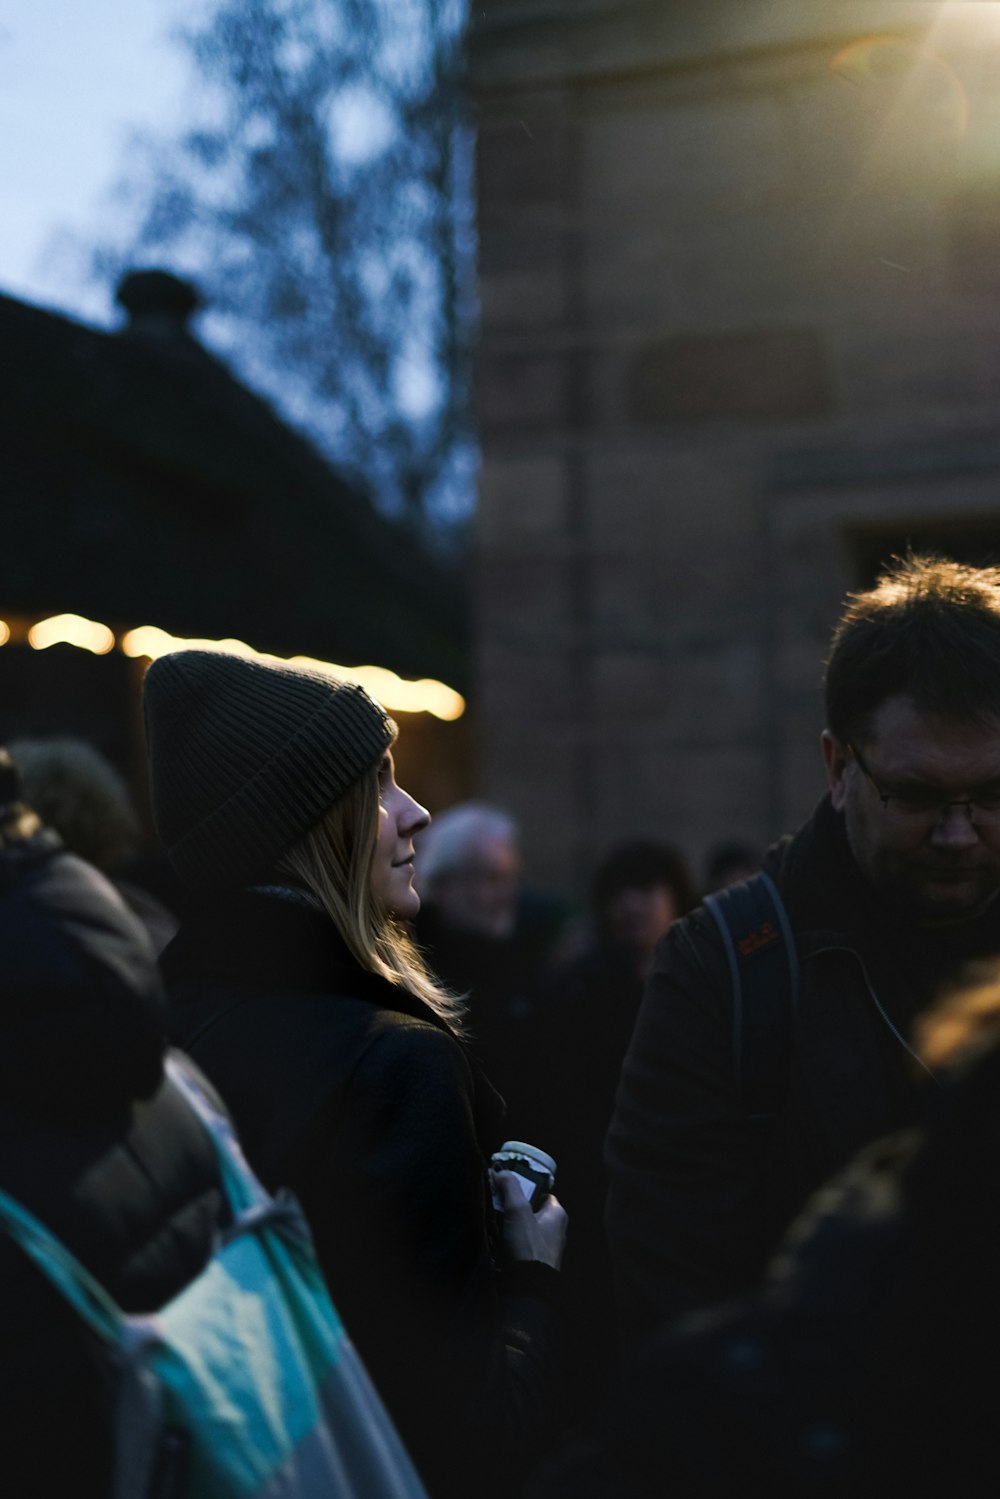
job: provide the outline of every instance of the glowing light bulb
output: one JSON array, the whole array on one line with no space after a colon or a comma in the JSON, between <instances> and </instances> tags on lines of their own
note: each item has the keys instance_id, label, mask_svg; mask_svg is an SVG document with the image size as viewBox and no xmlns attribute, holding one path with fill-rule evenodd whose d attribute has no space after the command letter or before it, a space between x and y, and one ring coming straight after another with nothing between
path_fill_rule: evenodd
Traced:
<instances>
[{"instance_id":1,"label":"glowing light bulb","mask_svg":"<svg viewBox=\"0 0 1000 1499\"><path fill-rule=\"evenodd\" d=\"M404 679L389 669L370 665L351 667L319 661L313 658L298 656L291 659L291 664L327 671L341 679L356 682L362 686L388 710L403 712L427 712L445 721L454 721L465 712L465 701L457 692L434 679Z\"/></svg>"},{"instance_id":2,"label":"glowing light bulb","mask_svg":"<svg viewBox=\"0 0 1000 1499\"><path fill-rule=\"evenodd\" d=\"M216 640L177 637L155 626L147 625L130 630L122 637L121 648L127 656L154 660L167 653L189 649L220 651L250 659L278 662L327 673L340 679L359 683L389 711L410 712L428 712L444 721L454 721L463 715L466 705L462 696L444 684L433 679L405 679L388 669L370 665L350 667L305 656L283 658L259 652L245 642L231 638Z\"/></svg>"},{"instance_id":3,"label":"glowing light bulb","mask_svg":"<svg viewBox=\"0 0 1000 1499\"><path fill-rule=\"evenodd\" d=\"M72 613L63 613L35 623L28 631L28 643L35 649L42 650L57 644L63 643L101 655L110 651L115 643L115 636L107 626Z\"/></svg>"}]
</instances>

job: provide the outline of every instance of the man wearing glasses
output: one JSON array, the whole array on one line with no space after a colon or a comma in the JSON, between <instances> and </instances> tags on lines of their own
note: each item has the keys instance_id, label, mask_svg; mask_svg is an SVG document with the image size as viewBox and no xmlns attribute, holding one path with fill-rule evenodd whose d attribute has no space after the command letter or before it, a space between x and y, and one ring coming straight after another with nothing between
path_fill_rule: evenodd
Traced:
<instances>
[{"instance_id":1,"label":"man wearing glasses","mask_svg":"<svg viewBox=\"0 0 1000 1499\"><path fill-rule=\"evenodd\" d=\"M934 558L912 557L893 565L872 591L850 596L834 636L825 676L826 728L821 739L829 790L805 827L771 847L762 865L781 891L800 967L794 1015L788 1022L790 1055L776 1118L750 1120L735 1077L731 980L719 929L703 907L674 925L660 943L623 1072L606 1152L610 1183L607 1224L617 1272L623 1333L627 1341L680 1312L726 1299L753 1283L806 1198L864 1144L920 1120L936 1085L910 1047L914 1017L976 959L1000 949L1000 568L974 568Z\"/></svg>"}]
</instances>

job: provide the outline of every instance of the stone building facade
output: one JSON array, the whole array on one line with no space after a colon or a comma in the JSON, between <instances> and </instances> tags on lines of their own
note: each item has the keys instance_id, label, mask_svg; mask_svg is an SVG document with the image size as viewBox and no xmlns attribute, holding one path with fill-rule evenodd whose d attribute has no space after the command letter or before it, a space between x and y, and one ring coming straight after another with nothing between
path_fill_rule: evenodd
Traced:
<instances>
[{"instance_id":1,"label":"stone building facade","mask_svg":"<svg viewBox=\"0 0 1000 1499\"><path fill-rule=\"evenodd\" d=\"M533 875L565 892L579 892L595 858L619 838L644 832L683 847L697 868L715 841L738 836L758 846L800 821L821 793L822 657L844 591L869 582L882 559L912 542L964 557L1000 558L1000 89L1000 32L991 7L885 3L646 3L642 0L482 0L472 8L472 88L476 107L481 320L478 397L483 456L477 586L481 789L520 816Z\"/></svg>"}]
</instances>

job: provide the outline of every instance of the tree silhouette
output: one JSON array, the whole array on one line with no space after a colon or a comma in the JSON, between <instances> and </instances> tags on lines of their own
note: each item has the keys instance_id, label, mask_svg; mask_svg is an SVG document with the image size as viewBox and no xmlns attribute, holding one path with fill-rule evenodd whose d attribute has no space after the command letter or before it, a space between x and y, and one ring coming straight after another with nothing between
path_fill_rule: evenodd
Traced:
<instances>
[{"instance_id":1,"label":"tree silhouette","mask_svg":"<svg viewBox=\"0 0 1000 1499\"><path fill-rule=\"evenodd\" d=\"M121 188L131 226L128 241L100 248L94 267L104 279L131 264L158 260L195 277L211 310L205 336L331 458L364 483L381 508L432 531L461 515L473 472L469 377L472 292L471 149L462 85L464 0L219 0L203 19L178 32L204 84L202 118L177 140L146 139Z\"/></svg>"}]
</instances>

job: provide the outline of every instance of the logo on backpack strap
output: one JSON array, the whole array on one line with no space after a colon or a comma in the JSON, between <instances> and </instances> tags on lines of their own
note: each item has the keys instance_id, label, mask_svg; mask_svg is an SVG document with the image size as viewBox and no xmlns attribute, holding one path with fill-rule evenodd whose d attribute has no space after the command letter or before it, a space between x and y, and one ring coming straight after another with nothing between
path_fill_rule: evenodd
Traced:
<instances>
[{"instance_id":1,"label":"logo on backpack strap","mask_svg":"<svg viewBox=\"0 0 1000 1499\"><path fill-rule=\"evenodd\" d=\"M744 937L737 939L736 945L742 957L750 957L779 939L780 934L776 926L771 921L766 921L757 928L753 929Z\"/></svg>"}]
</instances>

